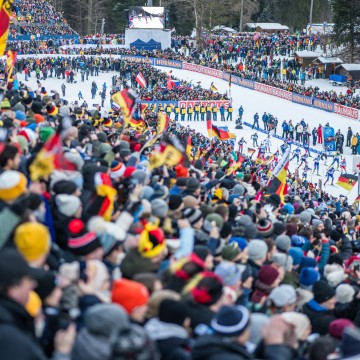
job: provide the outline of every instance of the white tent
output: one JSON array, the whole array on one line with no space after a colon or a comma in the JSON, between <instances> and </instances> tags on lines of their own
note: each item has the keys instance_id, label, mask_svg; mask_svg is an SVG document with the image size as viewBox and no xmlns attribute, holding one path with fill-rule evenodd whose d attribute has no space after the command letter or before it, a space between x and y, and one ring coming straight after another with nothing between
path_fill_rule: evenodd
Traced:
<instances>
[{"instance_id":1,"label":"white tent","mask_svg":"<svg viewBox=\"0 0 360 360\"><path fill-rule=\"evenodd\" d=\"M223 25L219 25L217 26L216 26L211 30L217 32L223 31L226 32L237 33L237 31L229 27L227 27Z\"/></svg>"}]
</instances>

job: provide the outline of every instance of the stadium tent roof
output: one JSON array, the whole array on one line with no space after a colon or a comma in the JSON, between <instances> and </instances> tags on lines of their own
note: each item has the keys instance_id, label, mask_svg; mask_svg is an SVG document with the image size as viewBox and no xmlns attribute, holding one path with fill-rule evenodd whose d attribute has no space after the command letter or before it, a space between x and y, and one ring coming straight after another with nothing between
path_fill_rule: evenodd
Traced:
<instances>
[{"instance_id":1,"label":"stadium tent roof","mask_svg":"<svg viewBox=\"0 0 360 360\"><path fill-rule=\"evenodd\" d=\"M289 27L286 26L279 23L247 23L247 26L250 28L254 29L259 28L263 30L289 30Z\"/></svg>"},{"instance_id":2,"label":"stadium tent roof","mask_svg":"<svg viewBox=\"0 0 360 360\"><path fill-rule=\"evenodd\" d=\"M229 27L227 27L223 25L217 25L219 26L215 26L212 30L213 31L223 31L227 32L236 33L237 31Z\"/></svg>"}]
</instances>

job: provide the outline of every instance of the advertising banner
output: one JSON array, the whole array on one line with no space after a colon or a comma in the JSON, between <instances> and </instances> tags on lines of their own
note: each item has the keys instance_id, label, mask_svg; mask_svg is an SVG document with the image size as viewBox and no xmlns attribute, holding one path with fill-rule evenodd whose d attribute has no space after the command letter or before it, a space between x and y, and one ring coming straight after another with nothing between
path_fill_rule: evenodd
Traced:
<instances>
[{"instance_id":1,"label":"advertising banner","mask_svg":"<svg viewBox=\"0 0 360 360\"><path fill-rule=\"evenodd\" d=\"M187 63L183 63L183 67L181 67L185 70L197 72L202 74L211 76L222 79L223 73L222 71L215 69L210 68L195 64Z\"/></svg>"},{"instance_id":2,"label":"advertising banner","mask_svg":"<svg viewBox=\"0 0 360 360\"><path fill-rule=\"evenodd\" d=\"M126 61L138 63L145 63L143 62L150 64L150 65L154 65L154 60L155 59L146 57L140 56L122 55L121 54L121 59Z\"/></svg>"},{"instance_id":3,"label":"advertising banner","mask_svg":"<svg viewBox=\"0 0 360 360\"><path fill-rule=\"evenodd\" d=\"M316 108L326 111L330 112L334 112L334 103L317 99L314 99L313 103L313 107Z\"/></svg>"},{"instance_id":4,"label":"advertising banner","mask_svg":"<svg viewBox=\"0 0 360 360\"><path fill-rule=\"evenodd\" d=\"M182 69L182 62L173 60L164 59L160 59L154 58L154 65L157 66L172 67L170 68Z\"/></svg>"},{"instance_id":5,"label":"advertising banner","mask_svg":"<svg viewBox=\"0 0 360 360\"><path fill-rule=\"evenodd\" d=\"M331 152L332 151L336 151L335 131L333 127L323 127L323 132L324 146L324 150L327 151Z\"/></svg>"},{"instance_id":6,"label":"advertising banner","mask_svg":"<svg viewBox=\"0 0 360 360\"><path fill-rule=\"evenodd\" d=\"M277 88L264 84L256 82L255 81L254 89L257 91L274 96L290 101L292 101L292 93L288 91L287 91Z\"/></svg>"},{"instance_id":7,"label":"advertising banner","mask_svg":"<svg viewBox=\"0 0 360 360\"><path fill-rule=\"evenodd\" d=\"M232 76L231 81L232 79L231 83L237 85L247 88L252 89L253 91L255 82L251 80L241 78L236 76ZM230 75L229 73L223 72L223 80L228 81L229 81Z\"/></svg>"},{"instance_id":8,"label":"advertising banner","mask_svg":"<svg viewBox=\"0 0 360 360\"><path fill-rule=\"evenodd\" d=\"M356 120L358 120L359 116L359 111L356 109L348 107L338 104L335 103L334 106L334 113L350 118Z\"/></svg>"},{"instance_id":9,"label":"advertising banner","mask_svg":"<svg viewBox=\"0 0 360 360\"><path fill-rule=\"evenodd\" d=\"M297 103L302 105L311 106L312 106L312 98L310 97L298 94L292 93L292 102Z\"/></svg>"},{"instance_id":10,"label":"advertising banner","mask_svg":"<svg viewBox=\"0 0 360 360\"><path fill-rule=\"evenodd\" d=\"M220 108L222 104L226 110L229 106L231 101L227 100L195 100L191 101L179 101L178 103L180 108L183 105L185 105L186 109L190 104L193 108L195 104L203 105L206 106L210 104L211 108L215 106L219 108Z\"/></svg>"}]
</instances>

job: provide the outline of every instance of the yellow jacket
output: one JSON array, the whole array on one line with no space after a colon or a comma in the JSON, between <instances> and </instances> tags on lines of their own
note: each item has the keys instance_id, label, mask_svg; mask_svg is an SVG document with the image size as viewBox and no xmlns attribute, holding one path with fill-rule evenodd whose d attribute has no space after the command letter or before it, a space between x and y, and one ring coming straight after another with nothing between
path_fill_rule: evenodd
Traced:
<instances>
[{"instance_id":1,"label":"yellow jacket","mask_svg":"<svg viewBox=\"0 0 360 360\"><path fill-rule=\"evenodd\" d=\"M351 141L351 145L354 146L356 146L358 143L358 138L355 136L353 136Z\"/></svg>"}]
</instances>

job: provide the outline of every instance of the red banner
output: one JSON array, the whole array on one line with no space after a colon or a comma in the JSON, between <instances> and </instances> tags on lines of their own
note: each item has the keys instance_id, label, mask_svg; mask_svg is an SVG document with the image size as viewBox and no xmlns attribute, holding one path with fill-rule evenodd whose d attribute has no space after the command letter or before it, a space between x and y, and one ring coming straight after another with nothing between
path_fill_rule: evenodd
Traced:
<instances>
[{"instance_id":1,"label":"red banner","mask_svg":"<svg viewBox=\"0 0 360 360\"><path fill-rule=\"evenodd\" d=\"M358 110L353 108L334 103L334 113L350 118L356 120L358 120L358 116L359 116Z\"/></svg>"},{"instance_id":2,"label":"red banner","mask_svg":"<svg viewBox=\"0 0 360 360\"><path fill-rule=\"evenodd\" d=\"M288 91L284 90L261 83L255 82L255 87L253 88L257 91L274 96L290 101L292 101L292 93Z\"/></svg>"},{"instance_id":3,"label":"red banner","mask_svg":"<svg viewBox=\"0 0 360 360\"><path fill-rule=\"evenodd\" d=\"M183 63L183 70L193 71L196 72L207 75L222 79L223 73L222 71L206 67L199 65L188 63Z\"/></svg>"}]
</instances>

